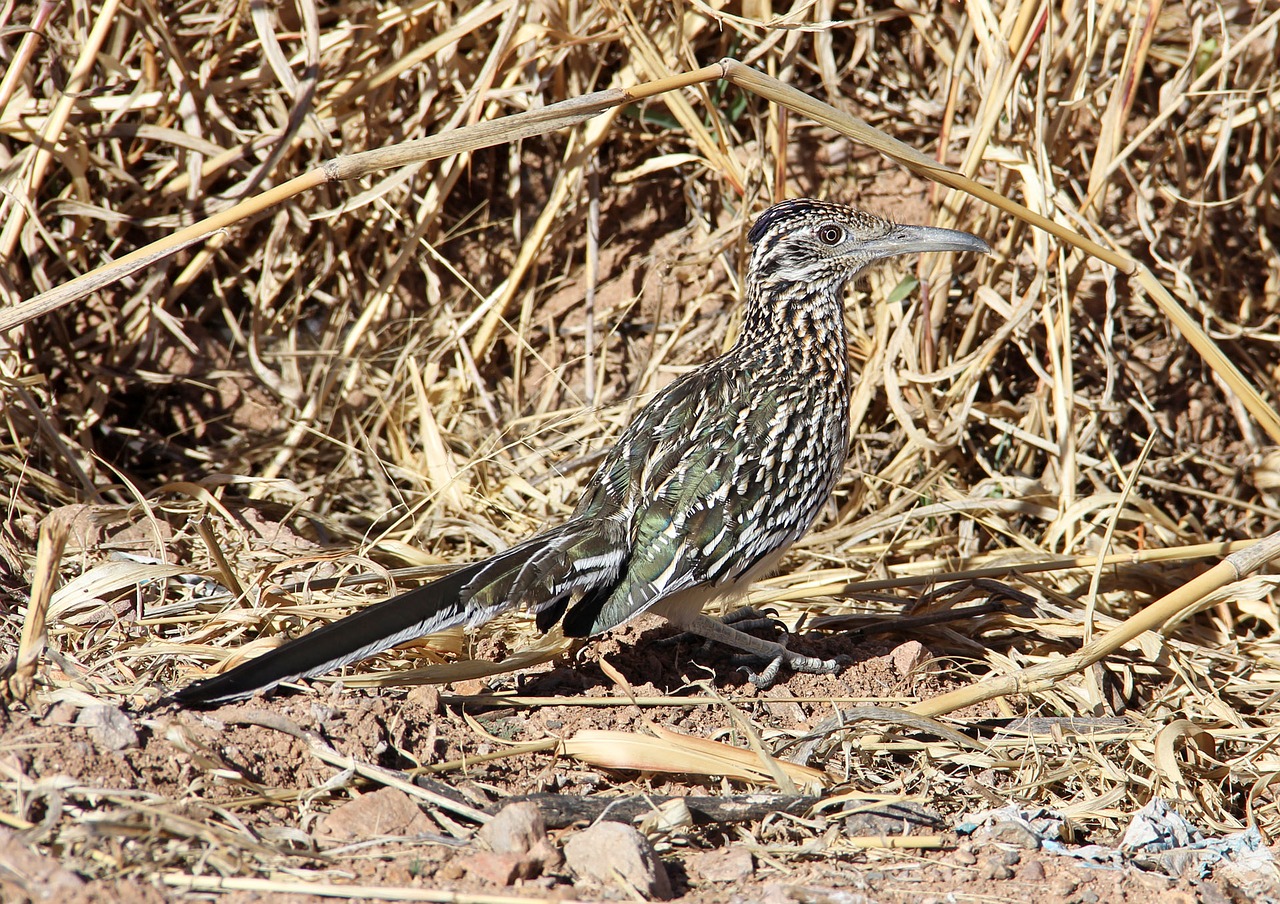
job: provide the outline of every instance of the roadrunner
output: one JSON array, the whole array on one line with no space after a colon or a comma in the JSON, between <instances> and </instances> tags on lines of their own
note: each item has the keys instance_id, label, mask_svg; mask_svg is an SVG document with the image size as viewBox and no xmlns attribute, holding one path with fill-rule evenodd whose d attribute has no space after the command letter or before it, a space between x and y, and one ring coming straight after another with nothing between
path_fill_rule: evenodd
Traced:
<instances>
[{"instance_id":1,"label":"roadrunner","mask_svg":"<svg viewBox=\"0 0 1280 904\"><path fill-rule=\"evenodd\" d=\"M197 706L238 700L294 679L325 673L423 635L460 625L474 627L515 606L529 609L544 633L558 622L570 638L601 634L649 611L688 631L737 647L765 664L752 681L769 684L784 665L796 671L832 673L837 662L804 656L702 614L708 600L741 594L753 580L771 570L788 547L808 529L837 483L848 451L850 383L843 304L845 287L867 264L914 252L991 251L985 240L960 231L898 224L845 206L813 200L793 200L774 205L757 219L747 238L753 247L744 292L745 313L740 333L729 352L668 385L637 415L594 474L570 519L488 559L462 567L448 576L338 620L220 675L194 682L172 696L179 704Z\"/></svg>"}]
</instances>

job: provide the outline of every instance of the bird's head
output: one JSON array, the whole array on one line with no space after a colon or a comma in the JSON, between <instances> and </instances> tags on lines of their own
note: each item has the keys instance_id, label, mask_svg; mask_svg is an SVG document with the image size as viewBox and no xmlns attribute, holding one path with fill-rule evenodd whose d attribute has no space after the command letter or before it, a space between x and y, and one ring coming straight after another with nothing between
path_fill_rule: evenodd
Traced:
<instances>
[{"instance_id":1,"label":"bird's head","mask_svg":"<svg viewBox=\"0 0 1280 904\"><path fill-rule=\"evenodd\" d=\"M866 266L880 260L903 254L938 251L973 251L991 254L991 248L983 239L962 231L926 226L902 225L857 209L833 203L808 199L796 199L775 204L759 216L747 238L753 246L750 268L753 276L762 283L776 282L803 283L815 286L847 282Z\"/></svg>"}]
</instances>

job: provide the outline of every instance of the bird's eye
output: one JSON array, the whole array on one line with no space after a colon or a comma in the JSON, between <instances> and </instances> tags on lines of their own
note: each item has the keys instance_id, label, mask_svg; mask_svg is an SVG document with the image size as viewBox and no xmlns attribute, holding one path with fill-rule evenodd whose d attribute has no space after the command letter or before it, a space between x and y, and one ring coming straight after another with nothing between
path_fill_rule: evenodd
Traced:
<instances>
[{"instance_id":1,"label":"bird's eye","mask_svg":"<svg viewBox=\"0 0 1280 904\"><path fill-rule=\"evenodd\" d=\"M828 245L837 245L844 239L844 231L838 226L834 224L828 224L821 227L818 232L818 236L822 242Z\"/></svg>"}]
</instances>

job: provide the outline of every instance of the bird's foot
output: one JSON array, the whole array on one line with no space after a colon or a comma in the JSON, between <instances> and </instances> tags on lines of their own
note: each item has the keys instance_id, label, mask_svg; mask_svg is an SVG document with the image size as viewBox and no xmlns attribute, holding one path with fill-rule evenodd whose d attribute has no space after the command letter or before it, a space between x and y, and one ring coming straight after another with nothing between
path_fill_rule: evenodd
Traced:
<instances>
[{"instance_id":1,"label":"bird's foot","mask_svg":"<svg viewBox=\"0 0 1280 904\"><path fill-rule=\"evenodd\" d=\"M776 610L770 609L759 610L749 606L742 606L722 616L720 620L723 624L730 625L741 631L748 631L768 628L777 633L787 633L786 625L778 619Z\"/></svg>"},{"instance_id":2,"label":"bird's foot","mask_svg":"<svg viewBox=\"0 0 1280 904\"><path fill-rule=\"evenodd\" d=\"M838 673L846 663L845 658L825 659L803 655L790 650L781 644L776 644L778 651L773 657L766 654L748 654L735 657L735 664L746 673L749 681L758 688L766 689L774 684L779 676L784 665L792 671L799 673L830 675ZM762 663L763 667L757 672L751 667Z\"/></svg>"},{"instance_id":3,"label":"bird's foot","mask_svg":"<svg viewBox=\"0 0 1280 904\"><path fill-rule=\"evenodd\" d=\"M818 674L835 674L844 666L844 659L825 660L793 652L782 643L745 633L738 627L745 621L764 618L757 611L742 615L740 610L731 617L737 621L738 625L699 614L681 618L679 623L691 632L712 640L734 647L748 655L744 658L739 657L737 663L748 663L744 667L752 683L761 688L769 687L778 677L784 665L794 671ZM751 666L763 665L758 673ZM773 619L767 619L768 624L773 624Z\"/></svg>"}]
</instances>

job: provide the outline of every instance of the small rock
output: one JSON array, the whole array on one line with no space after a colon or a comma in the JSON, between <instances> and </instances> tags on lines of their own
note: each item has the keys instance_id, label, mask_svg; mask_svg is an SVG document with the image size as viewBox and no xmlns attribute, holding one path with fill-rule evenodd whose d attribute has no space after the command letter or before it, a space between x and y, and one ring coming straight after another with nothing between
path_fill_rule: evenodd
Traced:
<instances>
[{"instance_id":1,"label":"small rock","mask_svg":"<svg viewBox=\"0 0 1280 904\"><path fill-rule=\"evenodd\" d=\"M889 655L890 661L897 673L904 677L920 677L924 672L925 665L933 658L931 652L919 642L912 640L899 645Z\"/></svg>"},{"instance_id":2,"label":"small rock","mask_svg":"<svg viewBox=\"0 0 1280 904\"><path fill-rule=\"evenodd\" d=\"M521 855L516 853L498 853L490 851L479 851L463 859L461 866L470 875L495 885L508 886L514 883L516 879L531 877L524 872L532 865Z\"/></svg>"},{"instance_id":3,"label":"small rock","mask_svg":"<svg viewBox=\"0 0 1280 904\"><path fill-rule=\"evenodd\" d=\"M965 866L971 866L977 863L977 857L971 847L966 846L962 846L955 851L953 858L958 865Z\"/></svg>"},{"instance_id":4,"label":"small rock","mask_svg":"<svg viewBox=\"0 0 1280 904\"><path fill-rule=\"evenodd\" d=\"M527 801L510 804L504 807L477 832L478 837L486 843L492 851L499 853L509 853L526 854L539 843L547 839L546 821L536 804Z\"/></svg>"},{"instance_id":5,"label":"small rock","mask_svg":"<svg viewBox=\"0 0 1280 904\"><path fill-rule=\"evenodd\" d=\"M1033 859L1024 864L1018 872L1018 877L1020 881L1041 882L1046 878L1046 873L1043 864L1040 860Z\"/></svg>"},{"instance_id":6,"label":"small rock","mask_svg":"<svg viewBox=\"0 0 1280 904\"><path fill-rule=\"evenodd\" d=\"M91 737L98 745L107 749L118 751L139 746L138 736L126 714L117 707L106 705L92 705L81 710L76 719L76 725L87 728Z\"/></svg>"},{"instance_id":7,"label":"small rock","mask_svg":"<svg viewBox=\"0 0 1280 904\"><path fill-rule=\"evenodd\" d=\"M673 891L666 870L646 838L631 826L606 821L598 823L571 836L564 847L564 854L570 868L578 875L604 885L612 885L620 880L646 898L670 899Z\"/></svg>"},{"instance_id":8,"label":"small rock","mask_svg":"<svg viewBox=\"0 0 1280 904\"><path fill-rule=\"evenodd\" d=\"M878 836L900 836L912 834L914 830L937 831L942 822L941 817L934 811L916 802L904 801L893 803L879 804L869 807L859 806L844 819L843 828L845 835L849 837Z\"/></svg>"},{"instance_id":9,"label":"small rock","mask_svg":"<svg viewBox=\"0 0 1280 904\"><path fill-rule=\"evenodd\" d=\"M514 854L521 858L520 878L529 878L539 875L544 869L560 865L561 854L548 839L544 816L537 806L530 802L518 802L506 806L478 831L478 837L494 852L500 854Z\"/></svg>"},{"instance_id":10,"label":"small rock","mask_svg":"<svg viewBox=\"0 0 1280 904\"><path fill-rule=\"evenodd\" d=\"M410 689L406 695L406 702L422 706L429 714L437 714L441 711L440 700L440 693L438 687L431 685L419 685Z\"/></svg>"},{"instance_id":11,"label":"small rock","mask_svg":"<svg viewBox=\"0 0 1280 904\"><path fill-rule=\"evenodd\" d=\"M980 876L985 879L1002 880L1006 880L1012 878L1014 874L1012 868L997 858L991 858L985 861L980 871Z\"/></svg>"},{"instance_id":12,"label":"small rock","mask_svg":"<svg viewBox=\"0 0 1280 904\"><path fill-rule=\"evenodd\" d=\"M434 826L405 793L395 788L385 787L365 794L341 805L322 818L316 832L317 836L326 840L340 842L384 836L415 835L433 831Z\"/></svg>"},{"instance_id":13,"label":"small rock","mask_svg":"<svg viewBox=\"0 0 1280 904\"><path fill-rule=\"evenodd\" d=\"M983 840L1001 844L1009 845L1026 850L1038 850L1041 843L1039 836L1022 824L1010 821L995 823L980 832Z\"/></svg>"},{"instance_id":14,"label":"small rock","mask_svg":"<svg viewBox=\"0 0 1280 904\"><path fill-rule=\"evenodd\" d=\"M461 696L473 696L488 693L490 688L483 678L472 678L457 681L452 683L451 688L454 694Z\"/></svg>"},{"instance_id":15,"label":"small rock","mask_svg":"<svg viewBox=\"0 0 1280 904\"><path fill-rule=\"evenodd\" d=\"M762 693L765 709L774 717L774 722L790 723L798 725L806 725L807 717L803 708L793 700L772 700L769 698L776 698L790 696L792 692L784 685L768 689Z\"/></svg>"},{"instance_id":16,"label":"small rock","mask_svg":"<svg viewBox=\"0 0 1280 904\"><path fill-rule=\"evenodd\" d=\"M709 882L739 882L750 878L754 870L753 858L750 852L741 848L723 848L703 853L689 860L686 865L697 878Z\"/></svg>"}]
</instances>

